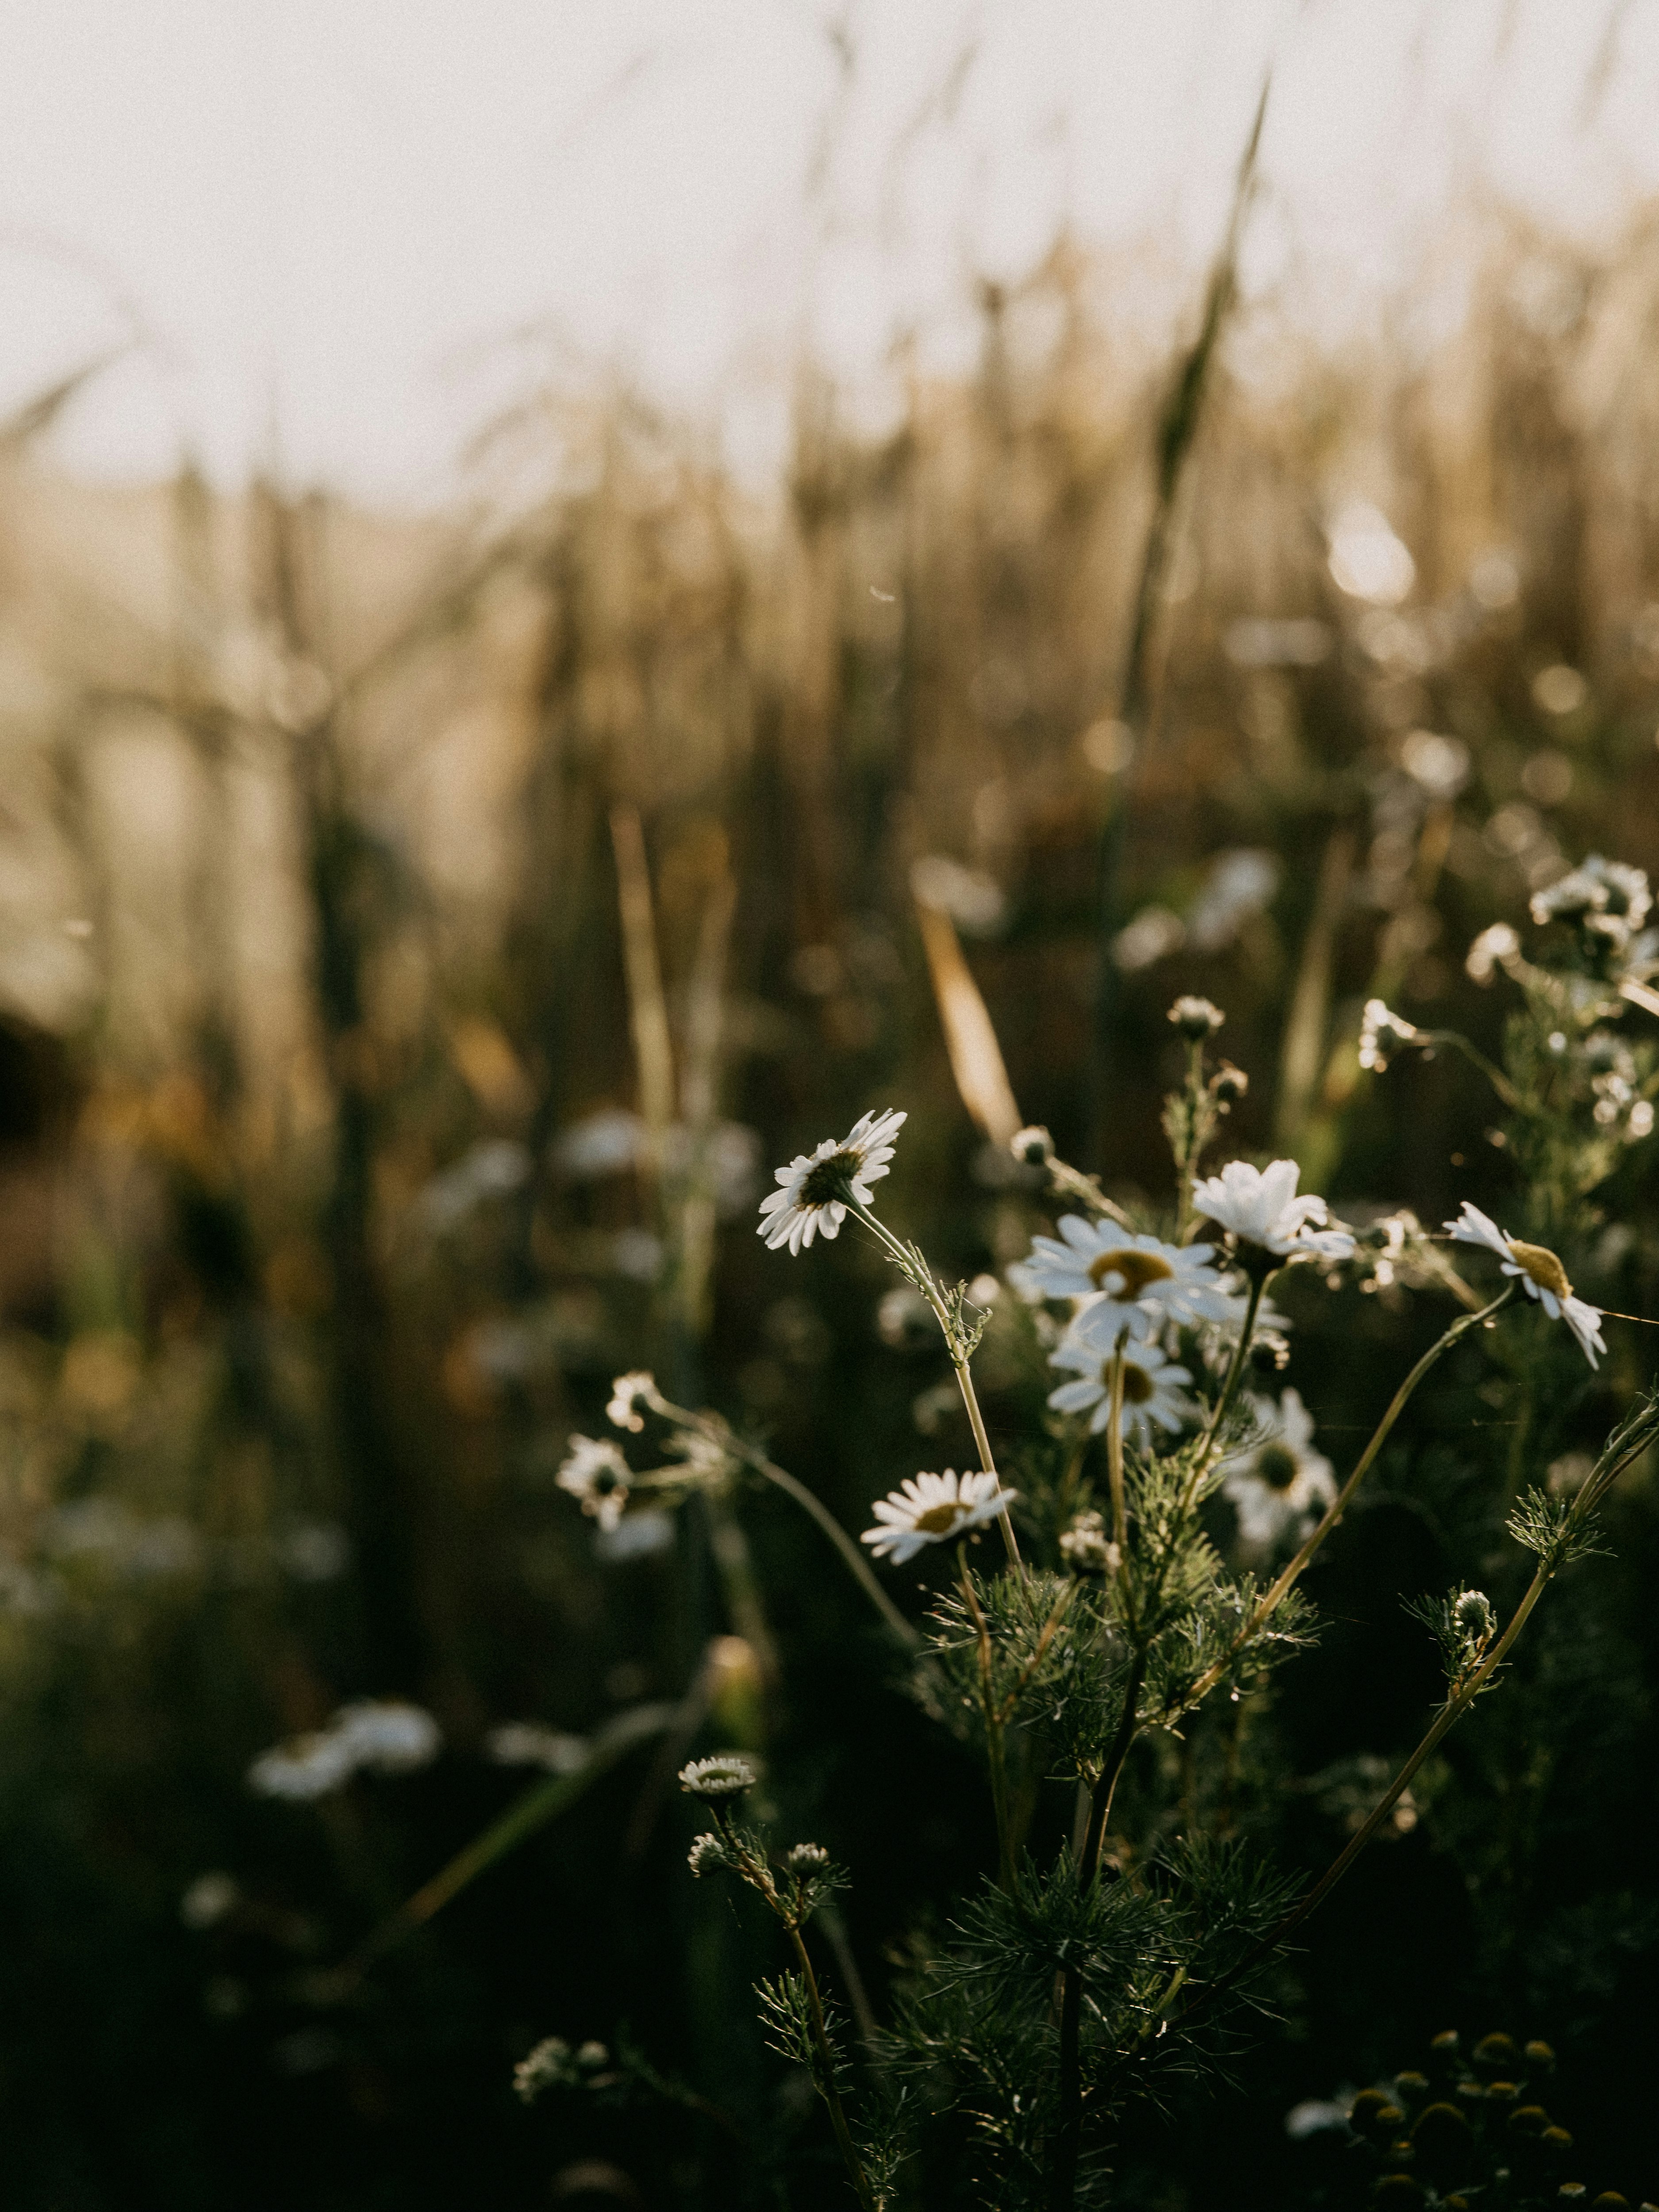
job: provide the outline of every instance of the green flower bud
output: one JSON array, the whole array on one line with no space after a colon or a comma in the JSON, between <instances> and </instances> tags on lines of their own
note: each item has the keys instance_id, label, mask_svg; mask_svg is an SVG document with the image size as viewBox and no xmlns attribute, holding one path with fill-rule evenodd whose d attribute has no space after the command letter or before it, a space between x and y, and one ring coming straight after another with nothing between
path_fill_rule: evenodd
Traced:
<instances>
[{"instance_id":1,"label":"green flower bud","mask_svg":"<svg viewBox=\"0 0 1659 2212\"><path fill-rule=\"evenodd\" d=\"M1508 2115L1508 2128L1516 2136L1536 2139L1541 2138L1550 2124L1547 2113L1540 2105L1529 2104L1518 2106Z\"/></svg>"},{"instance_id":2,"label":"green flower bud","mask_svg":"<svg viewBox=\"0 0 1659 2212\"><path fill-rule=\"evenodd\" d=\"M1455 2182L1468 2172L1473 2161L1475 2140L1468 2122L1455 2106L1442 2101L1429 2105L1419 2116L1412 2133L1421 2167L1430 2179L1446 2183Z\"/></svg>"},{"instance_id":3,"label":"green flower bud","mask_svg":"<svg viewBox=\"0 0 1659 2212\"><path fill-rule=\"evenodd\" d=\"M1524 2047L1523 2056L1529 2069L1534 2072L1547 2072L1553 2070L1555 2064L1555 2053L1549 2043L1535 2039L1528 2041Z\"/></svg>"},{"instance_id":4,"label":"green flower bud","mask_svg":"<svg viewBox=\"0 0 1659 2212\"><path fill-rule=\"evenodd\" d=\"M1457 2062L1460 2051L1460 2039L1456 2029L1449 2029L1436 2035L1431 2040L1430 2046L1431 2058L1443 2070L1450 2069Z\"/></svg>"},{"instance_id":5,"label":"green flower bud","mask_svg":"<svg viewBox=\"0 0 1659 2212\"><path fill-rule=\"evenodd\" d=\"M1431 2085L1426 2075L1415 2070L1406 2070L1395 2076L1395 2092L1397 2100L1407 2106L1414 2106L1428 2095Z\"/></svg>"},{"instance_id":6,"label":"green flower bud","mask_svg":"<svg viewBox=\"0 0 1659 2212\"><path fill-rule=\"evenodd\" d=\"M1572 2145L1573 2138L1570 2131L1558 2125L1552 2125L1545 2130L1540 2139L1541 2144L1554 2153L1565 2154Z\"/></svg>"},{"instance_id":7,"label":"green flower bud","mask_svg":"<svg viewBox=\"0 0 1659 2212\"><path fill-rule=\"evenodd\" d=\"M1349 2124L1356 2135L1376 2143L1389 2139L1401 2126L1405 2115L1382 2090L1371 2087L1358 2094L1349 2113Z\"/></svg>"},{"instance_id":8,"label":"green flower bud","mask_svg":"<svg viewBox=\"0 0 1659 2212\"><path fill-rule=\"evenodd\" d=\"M1497 2102L1514 2103L1519 2096L1519 2088L1514 2081L1503 2080L1492 2081L1486 2087L1486 2094L1489 2100Z\"/></svg>"},{"instance_id":9,"label":"green flower bud","mask_svg":"<svg viewBox=\"0 0 1659 2212\"><path fill-rule=\"evenodd\" d=\"M1492 2075L1513 2074L1518 2055L1513 2039L1500 2033L1494 2033L1481 2039L1475 2046L1472 2056L1474 2063L1478 2070Z\"/></svg>"}]
</instances>

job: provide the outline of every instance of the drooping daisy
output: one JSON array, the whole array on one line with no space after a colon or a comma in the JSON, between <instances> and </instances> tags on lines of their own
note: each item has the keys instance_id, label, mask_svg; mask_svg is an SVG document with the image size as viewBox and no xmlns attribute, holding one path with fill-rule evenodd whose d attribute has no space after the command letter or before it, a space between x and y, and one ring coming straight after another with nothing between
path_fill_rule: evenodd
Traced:
<instances>
[{"instance_id":1,"label":"drooping daisy","mask_svg":"<svg viewBox=\"0 0 1659 2212\"><path fill-rule=\"evenodd\" d=\"M1367 1000L1363 1014L1358 1051L1361 1067L1380 1073L1385 1071L1390 1060L1402 1048L1418 1040L1420 1033L1415 1025L1393 1012L1380 998Z\"/></svg>"},{"instance_id":2,"label":"drooping daisy","mask_svg":"<svg viewBox=\"0 0 1659 2212\"><path fill-rule=\"evenodd\" d=\"M836 1236L850 1200L867 1206L873 1201L869 1185L887 1174L895 1147L891 1140L908 1116L902 1111L864 1115L844 1140L823 1139L811 1155L800 1155L775 1175L779 1187L761 1203L762 1223L757 1231L774 1250L787 1243L792 1254L797 1254L820 1232L828 1239Z\"/></svg>"},{"instance_id":3,"label":"drooping daisy","mask_svg":"<svg viewBox=\"0 0 1659 2212\"><path fill-rule=\"evenodd\" d=\"M627 1504L632 1473L618 1447L608 1439L597 1440L574 1434L569 1439L569 1451L556 1478L557 1486L578 1499L584 1513L597 1519L605 1532L616 1529Z\"/></svg>"},{"instance_id":4,"label":"drooping daisy","mask_svg":"<svg viewBox=\"0 0 1659 2212\"><path fill-rule=\"evenodd\" d=\"M996 1474L985 1472L957 1473L948 1469L942 1474L925 1472L904 1480L901 1489L874 1503L872 1510L880 1526L862 1532L861 1540L878 1556L903 1565L929 1544L944 1542L988 1524L1002 1512L1018 1493L1002 1487Z\"/></svg>"},{"instance_id":5,"label":"drooping daisy","mask_svg":"<svg viewBox=\"0 0 1659 2212\"><path fill-rule=\"evenodd\" d=\"M1575 1296L1559 1258L1550 1249L1506 1237L1484 1212L1465 1200L1459 1218L1443 1225L1455 1241L1482 1246L1498 1255L1504 1262L1502 1273L1521 1280L1528 1296L1539 1301L1550 1319L1565 1319L1593 1370L1598 1365L1597 1355L1607 1350L1601 1332L1601 1311Z\"/></svg>"},{"instance_id":6,"label":"drooping daisy","mask_svg":"<svg viewBox=\"0 0 1659 2212\"><path fill-rule=\"evenodd\" d=\"M1132 1233L1109 1221L1097 1224L1068 1214L1059 1221L1060 1237L1036 1237L1021 1271L1046 1297L1099 1301L1112 1309L1115 1333L1146 1336L1165 1318L1188 1323L1223 1317L1225 1300L1214 1267L1215 1253L1210 1246L1176 1247L1150 1235Z\"/></svg>"},{"instance_id":7,"label":"drooping daisy","mask_svg":"<svg viewBox=\"0 0 1659 2212\"><path fill-rule=\"evenodd\" d=\"M1236 1506L1242 1540L1252 1547L1272 1548L1289 1534L1300 1537L1337 1498L1337 1486L1330 1462L1310 1448L1315 1424L1296 1389L1286 1388L1277 1407L1263 1397L1250 1400L1262 1431L1249 1449L1224 1461L1223 1492Z\"/></svg>"},{"instance_id":8,"label":"drooping daisy","mask_svg":"<svg viewBox=\"0 0 1659 2212\"><path fill-rule=\"evenodd\" d=\"M1296 1194L1300 1170L1295 1161L1275 1160L1264 1170L1237 1159L1226 1164L1220 1174L1197 1182L1193 1191L1193 1207L1232 1235L1240 1246L1288 1261L1308 1258L1328 1261L1346 1259L1353 1250L1353 1239L1346 1230L1325 1226L1330 1218L1326 1200L1314 1194Z\"/></svg>"},{"instance_id":9,"label":"drooping daisy","mask_svg":"<svg viewBox=\"0 0 1659 2212\"><path fill-rule=\"evenodd\" d=\"M1125 1344L1121 1433L1144 1449L1151 1444L1153 1424L1173 1435L1186 1423L1199 1417L1200 1408L1181 1389L1193 1379L1186 1367L1168 1362L1158 1345ZM1050 1365L1073 1370L1078 1379L1062 1383L1048 1395L1048 1403L1060 1412L1079 1413L1093 1408L1089 1427L1093 1433L1104 1432L1109 1422L1114 1343L1103 1344L1086 1332L1095 1310L1085 1311L1050 1358Z\"/></svg>"}]
</instances>

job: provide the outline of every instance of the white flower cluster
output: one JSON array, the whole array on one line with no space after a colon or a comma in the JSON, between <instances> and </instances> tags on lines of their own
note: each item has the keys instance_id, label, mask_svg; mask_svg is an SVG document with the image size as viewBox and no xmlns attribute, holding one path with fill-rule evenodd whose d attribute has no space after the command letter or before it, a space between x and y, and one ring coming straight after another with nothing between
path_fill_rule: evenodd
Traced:
<instances>
[{"instance_id":1,"label":"white flower cluster","mask_svg":"<svg viewBox=\"0 0 1659 2212\"><path fill-rule=\"evenodd\" d=\"M1058 1237L1037 1237L1027 1258L1009 1271L1018 1290L1030 1302L1070 1300L1072 1318L1049 1362L1067 1376L1051 1393L1048 1402L1059 1413L1089 1415L1091 1430L1100 1434L1109 1425L1113 1371L1122 1363L1121 1434L1143 1449L1200 1418L1202 1408L1188 1393L1194 1374L1173 1356L1179 1330L1194 1331L1207 1362L1230 1356L1247 1315L1246 1279L1304 1259L1331 1264L1352 1255L1355 1241L1347 1231L1330 1225L1324 1200L1297 1193L1297 1165L1285 1159L1262 1170L1237 1160L1194 1189L1194 1206L1231 1239L1233 1265L1211 1243L1181 1246L1073 1214L1061 1218ZM1263 1299L1257 1310L1258 1333L1282 1350L1283 1319Z\"/></svg>"},{"instance_id":2,"label":"white flower cluster","mask_svg":"<svg viewBox=\"0 0 1659 2212\"><path fill-rule=\"evenodd\" d=\"M297 1801L319 1798L339 1788L356 1771L408 1772L430 1763L441 1746L441 1733L431 1713L409 1702L390 1699L358 1701L341 1708L324 1729L292 1739L260 1754L248 1768L247 1783L258 1795Z\"/></svg>"}]
</instances>

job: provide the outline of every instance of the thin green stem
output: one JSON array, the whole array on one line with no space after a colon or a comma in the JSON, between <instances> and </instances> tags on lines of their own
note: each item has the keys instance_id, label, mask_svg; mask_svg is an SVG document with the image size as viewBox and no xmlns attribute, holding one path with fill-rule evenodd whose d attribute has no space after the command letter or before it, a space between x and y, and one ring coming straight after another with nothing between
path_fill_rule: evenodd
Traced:
<instances>
[{"instance_id":1,"label":"thin green stem","mask_svg":"<svg viewBox=\"0 0 1659 2212\"><path fill-rule=\"evenodd\" d=\"M1525 1102L1505 1074L1466 1037L1456 1032L1443 1030L1422 1031L1413 1042L1419 1045L1446 1046L1459 1052L1486 1076L1502 1101L1513 1110L1525 1110Z\"/></svg>"},{"instance_id":2,"label":"thin green stem","mask_svg":"<svg viewBox=\"0 0 1659 2212\"><path fill-rule=\"evenodd\" d=\"M828 1509L804 1483L726 1428L658 1395L650 1402L663 1417L705 1437L789 1497L810 1516L836 1549L847 1568L888 1627L907 1645L914 1648L921 1640L916 1631L895 1606L873 1574L866 1559Z\"/></svg>"},{"instance_id":3,"label":"thin green stem","mask_svg":"<svg viewBox=\"0 0 1659 2212\"><path fill-rule=\"evenodd\" d=\"M1249 1617L1222 1657L1200 1677L1182 1703L1188 1710L1207 1694L1285 1597L1344 1513L1361 1480L1370 1468L1416 1388L1441 1357L1466 1334L1492 1318L1516 1294L1512 1282L1496 1299L1475 1313L1460 1316L1416 1363L1399 1388L1356 1465L1325 1515Z\"/></svg>"},{"instance_id":4,"label":"thin green stem","mask_svg":"<svg viewBox=\"0 0 1659 2212\"><path fill-rule=\"evenodd\" d=\"M1193 1496L1214 1453L1224 1420L1236 1395L1253 1338L1261 1304L1268 1281L1279 1270L1273 1269L1261 1273L1251 1273L1244 1320L1224 1382L1181 1503L1183 1511L1191 1504Z\"/></svg>"},{"instance_id":5,"label":"thin green stem","mask_svg":"<svg viewBox=\"0 0 1659 2212\"><path fill-rule=\"evenodd\" d=\"M867 1226L909 1279L917 1281L940 1327L956 1376L975 1441L981 1469L996 1477L996 1465L967 1358L962 1356L953 1338L948 1311L928 1269L866 1207L849 1200L850 1209ZM997 1516L1009 1559L1016 1567L1024 1565L1011 1519L1005 1508Z\"/></svg>"},{"instance_id":6,"label":"thin green stem","mask_svg":"<svg viewBox=\"0 0 1659 2212\"><path fill-rule=\"evenodd\" d=\"M1121 1561L1127 1559L1127 1535L1122 1427L1125 1376L1125 1352L1121 1337L1112 1356L1109 1372L1109 1416L1106 1436L1109 1482L1113 1526L1113 1540L1118 1546Z\"/></svg>"},{"instance_id":7,"label":"thin green stem","mask_svg":"<svg viewBox=\"0 0 1659 2212\"><path fill-rule=\"evenodd\" d=\"M829 2040L817 1983L799 1928L792 1922L787 1923L808 1997L812 2037L819 2057L819 2090L827 2106L838 2147L860 2203L870 2212L875 2212L874 2199L851 2136L843 2104L834 2082L835 2055Z\"/></svg>"},{"instance_id":8,"label":"thin green stem","mask_svg":"<svg viewBox=\"0 0 1659 2212\"><path fill-rule=\"evenodd\" d=\"M977 1633L981 1705L987 1735L988 1759L997 1836L1000 1886L1012 1893L1014 1877L1013 1853L1009 1817L1005 1720L995 1699L991 1638L988 1625L975 1593L966 1562L965 1544L957 1544L957 1571L967 1608Z\"/></svg>"}]
</instances>

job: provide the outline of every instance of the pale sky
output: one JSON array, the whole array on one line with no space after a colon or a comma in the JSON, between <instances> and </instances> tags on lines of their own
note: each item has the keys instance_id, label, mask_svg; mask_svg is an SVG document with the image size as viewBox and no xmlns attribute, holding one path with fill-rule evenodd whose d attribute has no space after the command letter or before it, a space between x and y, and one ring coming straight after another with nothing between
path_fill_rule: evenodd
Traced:
<instances>
[{"instance_id":1,"label":"pale sky","mask_svg":"<svg viewBox=\"0 0 1659 2212\"><path fill-rule=\"evenodd\" d=\"M1109 246L1151 238L1200 262L1211 249L1263 70L1276 69L1249 271L1267 283L1290 252L1330 274L1333 299L1395 278L1439 213L1486 185L1552 219L1592 230L1659 184L1659 0L58 0L10 14L0 73L0 410L112 346L141 341L74 404L52 438L53 458L79 472L127 479L171 469L186 446L228 484L278 450L289 477L400 504L444 496L469 434L538 373L619 364L652 392L762 447L804 343L873 391L894 333L905 327L941 362L967 342L969 279L1022 274L1061 222Z\"/></svg>"}]
</instances>

